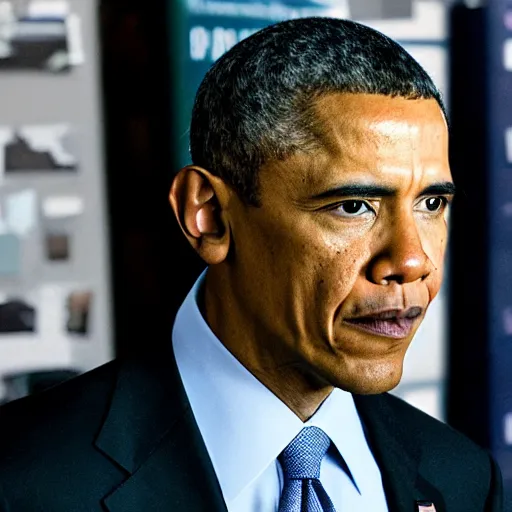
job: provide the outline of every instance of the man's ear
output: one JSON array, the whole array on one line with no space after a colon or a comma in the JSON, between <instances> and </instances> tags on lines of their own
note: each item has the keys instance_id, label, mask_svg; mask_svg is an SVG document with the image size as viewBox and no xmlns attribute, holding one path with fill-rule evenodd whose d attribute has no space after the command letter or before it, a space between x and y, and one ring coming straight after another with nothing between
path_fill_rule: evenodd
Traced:
<instances>
[{"instance_id":1,"label":"man's ear","mask_svg":"<svg viewBox=\"0 0 512 512\"><path fill-rule=\"evenodd\" d=\"M203 260L208 264L217 264L225 260L229 251L230 239L230 232L227 211L227 205L230 195L229 187L219 178L214 176L204 169L194 166L185 166L176 176L171 187L169 198L174 213L183 232L192 246Z\"/></svg>"}]
</instances>

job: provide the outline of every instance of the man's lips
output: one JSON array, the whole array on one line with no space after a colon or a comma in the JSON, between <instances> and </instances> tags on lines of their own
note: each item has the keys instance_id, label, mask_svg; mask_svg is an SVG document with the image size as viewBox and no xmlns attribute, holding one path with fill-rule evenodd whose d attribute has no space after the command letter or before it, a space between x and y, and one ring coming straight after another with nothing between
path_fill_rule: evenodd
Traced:
<instances>
[{"instance_id":1,"label":"man's lips","mask_svg":"<svg viewBox=\"0 0 512 512\"><path fill-rule=\"evenodd\" d=\"M405 310L398 310L396 309L377 312L367 315L345 319L345 322L361 330L378 335L398 339L408 337L413 329L416 321L422 314L424 308L418 307L412 307Z\"/></svg>"}]
</instances>

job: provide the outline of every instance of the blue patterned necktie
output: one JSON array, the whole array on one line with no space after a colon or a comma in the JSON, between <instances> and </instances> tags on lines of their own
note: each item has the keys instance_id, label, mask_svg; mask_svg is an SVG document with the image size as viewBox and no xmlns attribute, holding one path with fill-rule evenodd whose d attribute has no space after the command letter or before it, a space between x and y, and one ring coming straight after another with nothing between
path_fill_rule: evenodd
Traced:
<instances>
[{"instance_id":1,"label":"blue patterned necktie","mask_svg":"<svg viewBox=\"0 0 512 512\"><path fill-rule=\"evenodd\" d=\"M281 454L278 459L282 465L284 476L284 485L279 504L278 512L336 512L330 499L319 480L321 463L331 443L330 439L319 427L305 427Z\"/></svg>"}]
</instances>

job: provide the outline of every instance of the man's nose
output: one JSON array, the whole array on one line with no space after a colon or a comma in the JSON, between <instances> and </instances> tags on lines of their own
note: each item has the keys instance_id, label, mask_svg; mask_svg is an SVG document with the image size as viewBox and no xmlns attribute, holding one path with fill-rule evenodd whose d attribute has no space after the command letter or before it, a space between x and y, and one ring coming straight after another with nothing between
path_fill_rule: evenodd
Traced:
<instances>
[{"instance_id":1,"label":"man's nose","mask_svg":"<svg viewBox=\"0 0 512 512\"><path fill-rule=\"evenodd\" d=\"M432 271L434 267L430 259L423 249L423 245L414 218L410 217L397 219L395 224L390 230L384 246L372 260L368 270L368 279L376 284L387 284L391 281L403 284L425 279Z\"/></svg>"}]
</instances>

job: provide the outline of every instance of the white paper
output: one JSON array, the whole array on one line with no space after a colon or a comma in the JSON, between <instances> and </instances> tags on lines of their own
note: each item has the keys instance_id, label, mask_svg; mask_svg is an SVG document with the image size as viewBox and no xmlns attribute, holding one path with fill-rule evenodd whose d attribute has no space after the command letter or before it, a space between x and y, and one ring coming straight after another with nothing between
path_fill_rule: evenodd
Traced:
<instances>
[{"instance_id":1,"label":"white paper","mask_svg":"<svg viewBox=\"0 0 512 512\"><path fill-rule=\"evenodd\" d=\"M67 17L66 22L68 42L69 62L70 66L77 66L83 64L85 61L85 54L83 44L81 21L78 15L72 14Z\"/></svg>"},{"instance_id":2,"label":"white paper","mask_svg":"<svg viewBox=\"0 0 512 512\"><path fill-rule=\"evenodd\" d=\"M10 231L22 237L27 235L34 227L37 221L37 196L35 190L25 190L20 192L9 194L6 199L6 213L5 224Z\"/></svg>"},{"instance_id":3,"label":"white paper","mask_svg":"<svg viewBox=\"0 0 512 512\"><path fill-rule=\"evenodd\" d=\"M2 206L0 203L0 235L5 233L7 232L7 228L3 215L2 210Z\"/></svg>"},{"instance_id":4,"label":"white paper","mask_svg":"<svg viewBox=\"0 0 512 512\"><path fill-rule=\"evenodd\" d=\"M46 218L61 218L77 216L83 213L84 206L82 198L74 196L57 196L46 198L43 202L43 213Z\"/></svg>"},{"instance_id":5,"label":"white paper","mask_svg":"<svg viewBox=\"0 0 512 512\"><path fill-rule=\"evenodd\" d=\"M29 4L27 10L27 15L33 18L44 17L42 18L53 17L66 17L69 13L69 3L65 0L32 0Z\"/></svg>"}]
</instances>

